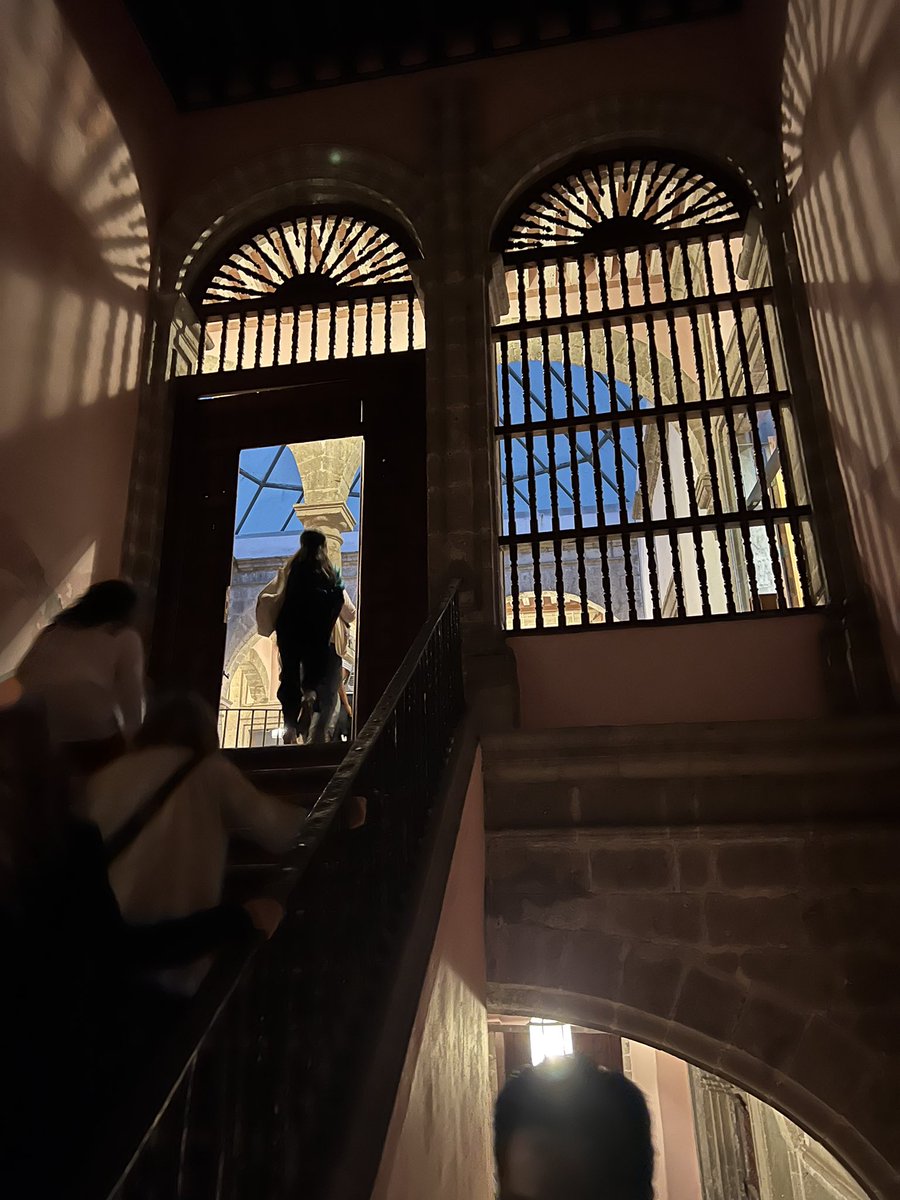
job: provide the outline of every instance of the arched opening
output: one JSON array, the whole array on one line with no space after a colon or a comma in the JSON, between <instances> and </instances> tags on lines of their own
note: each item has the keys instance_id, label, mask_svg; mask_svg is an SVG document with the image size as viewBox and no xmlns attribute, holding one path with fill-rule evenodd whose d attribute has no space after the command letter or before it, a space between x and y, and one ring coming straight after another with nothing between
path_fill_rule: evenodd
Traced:
<instances>
[{"instance_id":1,"label":"arched opening","mask_svg":"<svg viewBox=\"0 0 900 1200\"><path fill-rule=\"evenodd\" d=\"M232 238L195 275L189 302L182 297L172 334L170 367L175 391L175 436L155 654L157 677L197 689L218 703L225 746L277 746L283 733L276 695L280 668L273 641L262 644L256 633L256 597L296 549L303 528L321 528L349 595L359 607L359 660L345 664L345 686L365 717L389 679L423 618L426 603L424 437L424 317L412 273L418 249L401 227L359 209L283 211ZM240 656L257 655L265 667L265 687L247 687L249 666ZM403 603L397 605L396 580L403 579Z\"/></svg>"},{"instance_id":2,"label":"arched opening","mask_svg":"<svg viewBox=\"0 0 900 1200\"><path fill-rule=\"evenodd\" d=\"M511 608L506 623L511 631L592 625L592 606L603 608L606 626L790 613L815 608L826 601L794 414L789 367L782 342L768 256L753 195L740 177L658 149L630 148L579 159L517 200L498 228L496 243L505 267L505 309L494 328L497 392L496 428L502 561ZM526 596L541 596L534 625L526 620ZM543 619L548 597L556 619ZM576 610L565 599L573 593L580 599Z\"/></svg>"},{"instance_id":3,"label":"arched opening","mask_svg":"<svg viewBox=\"0 0 900 1200\"><path fill-rule=\"evenodd\" d=\"M578 1053L602 1070L622 1071L642 1092L649 1108L654 1152L654 1195L675 1200L866 1200L867 1195L826 1147L773 1106L718 1075L698 1067L675 1054L619 1034L543 1016L490 1013L488 1019L491 1083L495 1097L515 1072L544 1061Z\"/></svg>"},{"instance_id":4,"label":"arched opening","mask_svg":"<svg viewBox=\"0 0 900 1200\"><path fill-rule=\"evenodd\" d=\"M514 605L512 596L507 596L505 600L506 627L510 627L517 611L521 627L525 629L536 628L540 619L544 628L552 628L560 624L560 612L556 598L545 594L541 598L541 616L537 612L537 599L533 593L519 593L517 605ZM563 599L562 624L575 624L580 623L582 603L579 597L571 593L565 593ZM590 624L600 624L604 619L604 613L600 605L588 601L588 619Z\"/></svg>"}]
</instances>

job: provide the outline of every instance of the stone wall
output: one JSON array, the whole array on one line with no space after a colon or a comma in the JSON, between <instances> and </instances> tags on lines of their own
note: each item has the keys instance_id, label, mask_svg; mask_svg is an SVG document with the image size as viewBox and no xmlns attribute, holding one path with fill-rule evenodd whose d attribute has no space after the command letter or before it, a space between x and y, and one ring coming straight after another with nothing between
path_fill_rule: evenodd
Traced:
<instances>
[{"instance_id":1,"label":"stone wall","mask_svg":"<svg viewBox=\"0 0 900 1200\"><path fill-rule=\"evenodd\" d=\"M658 1045L739 1083L784 1110L837 1153L878 1196L895 1196L900 1185L900 904L900 829L870 824L862 828L740 827L630 830L504 831L489 834L487 909L488 965L492 1006L592 1023Z\"/></svg>"}]
</instances>

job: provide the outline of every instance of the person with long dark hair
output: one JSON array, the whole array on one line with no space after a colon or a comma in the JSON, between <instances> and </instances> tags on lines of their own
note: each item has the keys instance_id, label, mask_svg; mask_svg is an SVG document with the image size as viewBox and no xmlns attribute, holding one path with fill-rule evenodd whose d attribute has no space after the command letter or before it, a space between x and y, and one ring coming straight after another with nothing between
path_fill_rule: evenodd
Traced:
<instances>
[{"instance_id":1,"label":"person with long dark hair","mask_svg":"<svg viewBox=\"0 0 900 1200\"><path fill-rule=\"evenodd\" d=\"M326 536L319 530L307 529L302 533L298 552L261 598L271 595L277 603L278 611L273 623L281 662L281 677L278 697L283 713L285 744L297 743L298 735L311 743L323 742L331 732L336 718L341 676L341 657L335 634L339 623L341 636L355 618L357 610L346 594L341 576L328 557Z\"/></svg>"},{"instance_id":2,"label":"person with long dark hair","mask_svg":"<svg viewBox=\"0 0 900 1200\"><path fill-rule=\"evenodd\" d=\"M142 721L144 690L144 659L141 638L135 627L138 609L138 595L132 585L122 580L110 580L94 584L80 599L61 613L38 637L17 670L17 677L26 695L40 698L46 708L52 740L65 747L75 768L90 772L122 752L128 739L135 734Z\"/></svg>"}]
</instances>

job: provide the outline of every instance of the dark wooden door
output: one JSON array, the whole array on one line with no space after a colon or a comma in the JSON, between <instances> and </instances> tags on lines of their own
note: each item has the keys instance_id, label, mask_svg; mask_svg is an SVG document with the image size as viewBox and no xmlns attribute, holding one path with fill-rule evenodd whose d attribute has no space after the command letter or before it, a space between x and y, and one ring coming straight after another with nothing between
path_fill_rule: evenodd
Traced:
<instances>
[{"instance_id":1,"label":"dark wooden door","mask_svg":"<svg viewBox=\"0 0 900 1200\"><path fill-rule=\"evenodd\" d=\"M289 383L279 370L276 386L212 395L204 394L201 379L179 382L174 443L158 606L151 655L151 676L156 686L190 688L217 705L221 682L226 630L225 609L231 570L239 454L244 448L362 435L363 441L357 690L357 716L364 721L384 689L427 614L424 354L416 353L307 366L291 372Z\"/></svg>"}]
</instances>

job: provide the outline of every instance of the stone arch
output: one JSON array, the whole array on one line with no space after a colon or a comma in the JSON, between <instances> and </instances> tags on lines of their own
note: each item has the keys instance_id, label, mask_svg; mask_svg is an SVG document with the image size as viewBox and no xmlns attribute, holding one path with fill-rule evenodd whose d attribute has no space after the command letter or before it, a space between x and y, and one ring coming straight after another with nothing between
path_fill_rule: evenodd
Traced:
<instances>
[{"instance_id":1,"label":"stone arch","mask_svg":"<svg viewBox=\"0 0 900 1200\"><path fill-rule=\"evenodd\" d=\"M534 628L536 624L536 599L533 591L523 591L518 594L523 628ZM591 600L586 600L586 606L591 624L600 624L606 620L606 613L601 605ZM566 615L580 613L582 606L581 598L567 591L564 595L564 611ZM543 619L548 628L555 626L559 620L559 613L546 596L543 608ZM504 601L504 612L506 628L512 628L513 614L513 603L512 596L507 594Z\"/></svg>"},{"instance_id":2,"label":"stone arch","mask_svg":"<svg viewBox=\"0 0 900 1200\"><path fill-rule=\"evenodd\" d=\"M488 746L487 969L495 1005L556 1017L569 1004L568 1018L655 1045L725 1078L778 1109L832 1151L875 1200L895 1197L899 1175L896 1039L889 1013L900 959L893 913L897 834L892 827L876 825L846 830L837 826L670 824L670 802L682 786L672 778L659 785L584 771L551 786L549 775L504 781L497 749ZM627 808L648 824L628 829L613 824ZM703 785L692 780L685 801L702 806ZM571 819L596 821L598 812L609 814L610 824L568 826ZM735 775L721 793L731 803L741 788ZM506 821L540 821L540 828L505 828Z\"/></svg>"},{"instance_id":3,"label":"stone arch","mask_svg":"<svg viewBox=\"0 0 900 1200\"><path fill-rule=\"evenodd\" d=\"M160 239L159 264L160 291L169 292L188 290L200 265L243 228L279 210L313 205L352 204L387 216L402 226L421 251L423 242L418 231L424 223L425 201L421 179L396 161L350 147L309 145L282 151L229 169L202 191L186 200L168 221Z\"/></svg>"},{"instance_id":4,"label":"stone arch","mask_svg":"<svg viewBox=\"0 0 900 1200\"><path fill-rule=\"evenodd\" d=\"M778 143L737 111L702 97L666 94L610 97L552 117L514 137L494 158L484 177L485 241L489 241L498 222L517 196L578 154L610 148L629 140L657 144L727 166L743 177L765 212L775 207L779 195L780 161Z\"/></svg>"},{"instance_id":5,"label":"stone arch","mask_svg":"<svg viewBox=\"0 0 900 1200\"><path fill-rule=\"evenodd\" d=\"M697 381L682 369L678 373L679 379L676 383L676 370L672 360L659 346L654 349L655 362L651 367L651 357L646 336L636 331L632 343L636 357L634 377L637 390L644 396L659 394L665 403L674 403L678 398L678 383L685 399L692 402L700 397ZM629 380L629 344L625 334L617 329L611 329L610 334L617 377L621 380ZM604 359L602 346L603 332L596 328L591 335L594 352L593 363L603 363ZM567 350L572 365L587 366L582 343L574 343ZM555 361L563 362L561 335L550 333L547 342L551 355L556 355ZM521 349L513 342L507 351L510 362L521 362Z\"/></svg>"},{"instance_id":6,"label":"stone arch","mask_svg":"<svg viewBox=\"0 0 900 1200\"><path fill-rule=\"evenodd\" d=\"M254 703L262 703L268 701L270 686L269 673L262 660L256 647L262 640L259 634L254 631L245 638L231 656L226 666L225 671L229 679L229 698L232 703L231 693L239 672L243 672L254 694Z\"/></svg>"},{"instance_id":7,"label":"stone arch","mask_svg":"<svg viewBox=\"0 0 900 1200\"><path fill-rule=\"evenodd\" d=\"M819 1098L782 1073L771 1071L759 1058L661 1016L618 1001L533 983L488 983L487 1004L490 1011L519 1016L538 1015L563 1022L594 1028L654 1046L724 1079L780 1111L828 1149L863 1187L871 1190L872 1196L890 1196L894 1177L887 1163L849 1123L835 1120L833 1113Z\"/></svg>"}]
</instances>

